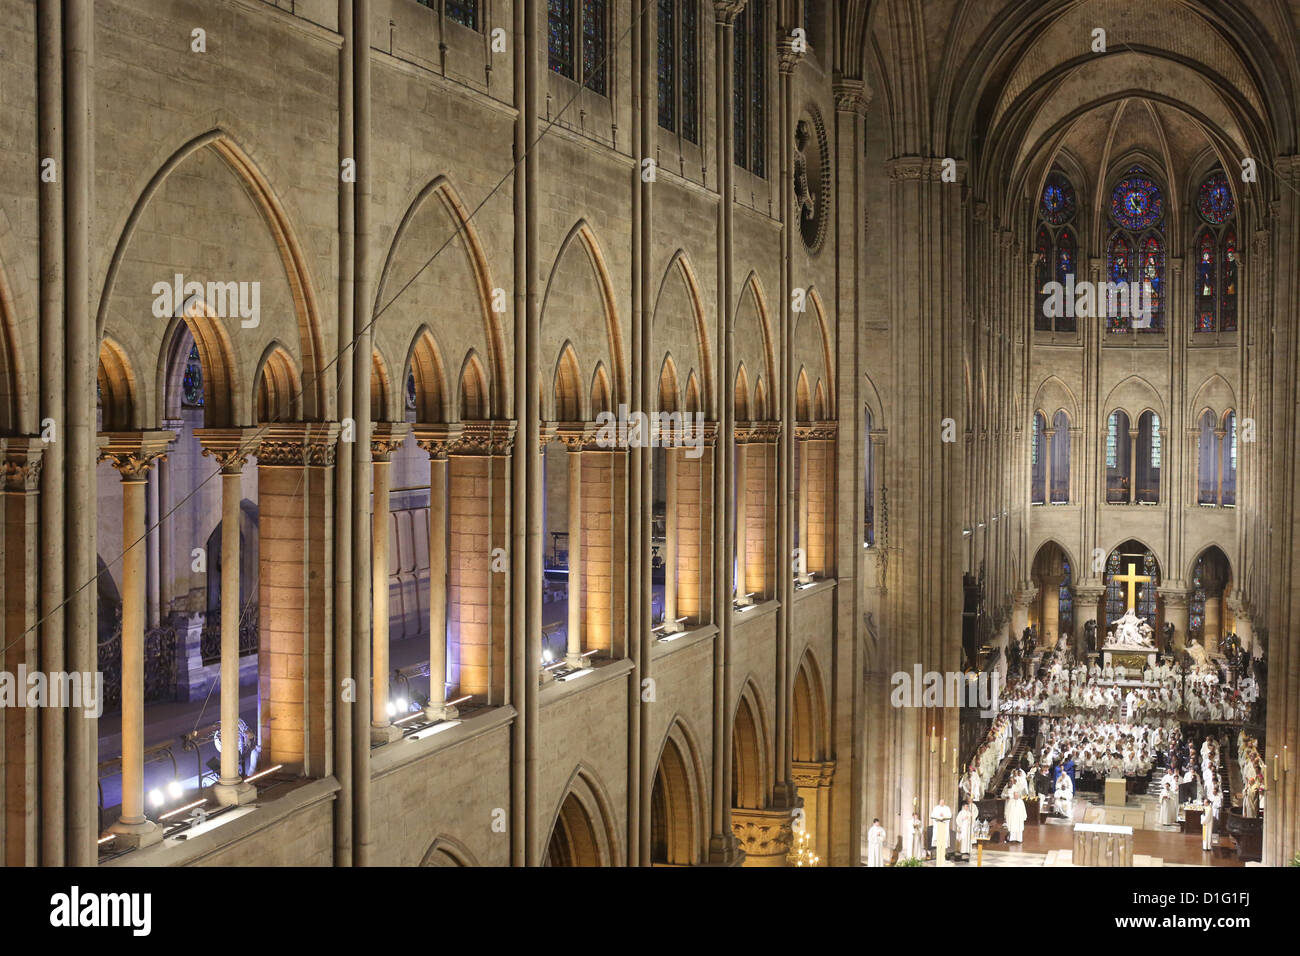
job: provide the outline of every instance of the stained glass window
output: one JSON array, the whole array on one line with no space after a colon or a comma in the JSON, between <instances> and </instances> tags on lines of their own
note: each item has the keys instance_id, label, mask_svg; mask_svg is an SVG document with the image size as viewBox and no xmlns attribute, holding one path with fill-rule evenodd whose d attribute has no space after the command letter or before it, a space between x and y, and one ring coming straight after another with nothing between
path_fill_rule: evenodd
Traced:
<instances>
[{"instance_id":1,"label":"stained glass window","mask_svg":"<svg viewBox=\"0 0 1300 956\"><path fill-rule=\"evenodd\" d=\"M571 79L575 78L573 50L573 23L574 15L573 0L548 0L548 63L551 70Z\"/></svg>"},{"instance_id":2,"label":"stained glass window","mask_svg":"<svg viewBox=\"0 0 1300 956\"><path fill-rule=\"evenodd\" d=\"M737 17L734 26L734 50L733 67L734 81L733 114L735 135L734 156L735 164L749 170L759 177L765 176L766 142L765 133L766 111L766 54L765 7L762 0L751 0Z\"/></svg>"},{"instance_id":3,"label":"stained glass window","mask_svg":"<svg viewBox=\"0 0 1300 956\"><path fill-rule=\"evenodd\" d=\"M197 408L203 407L204 401L203 376L201 363L196 343L192 345L187 357L182 380L182 403L184 407Z\"/></svg>"},{"instance_id":4,"label":"stained glass window","mask_svg":"<svg viewBox=\"0 0 1300 956\"><path fill-rule=\"evenodd\" d=\"M1043 290L1046 284L1053 281L1065 284L1067 276L1074 274L1077 267L1078 243L1074 229L1065 225L1074 219L1077 211L1077 198L1073 185L1062 170L1054 167L1048 174L1041 194L1038 210L1039 223L1035 241L1035 276L1037 309L1035 315L1035 330L1075 332L1078 323L1074 316L1064 314L1052 317L1045 314L1048 296Z\"/></svg>"},{"instance_id":5,"label":"stained glass window","mask_svg":"<svg viewBox=\"0 0 1300 956\"><path fill-rule=\"evenodd\" d=\"M1237 459L1236 413L1229 411L1225 417L1224 424L1224 436L1221 447L1222 460L1220 465L1222 476L1222 489L1220 503L1224 506L1235 506L1235 494Z\"/></svg>"},{"instance_id":6,"label":"stained glass window","mask_svg":"<svg viewBox=\"0 0 1300 956\"><path fill-rule=\"evenodd\" d=\"M1196 565L1193 576L1193 587L1189 610L1189 632L1197 638L1203 638L1204 620L1204 611L1206 595L1203 580L1202 565L1204 560L1199 560Z\"/></svg>"},{"instance_id":7,"label":"stained glass window","mask_svg":"<svg viewBox=\"0 0 1300 956\"><path fill-rule=\"evenodd\" d=\"M1118 423L1116 414L1112 413L1108 420L1106 451L1106 463L1108 468L1113 468L1117 467L1117 441Z\"/></svg>"},{"instance_id":8,"label":"stained glass window","mask_svg":"<svg viewBox=\"0 0 1300 956\"><path fill-rule=\"evenodd\" d=\"M680 35L679 40L680 70L680 92L681 136L693 143L699 143L699 108L698 5L696 0L680 0Z\"/></svg>"},{"instance_id":9,"label":"stained glass window","mask_svg":"<svg viewBox=\"0 0 1300 956\"><path fill-rule=\"evenodd\" d=\"M1237 241L1234 224L1235 204L1229 181L1221 169L1216 169L1203 180L1198 190L1197 211L1206 224L1196 237L1195 309L1194 332L1237 331L1237 300L1238 256Z\"/></svg>"},{"instance_id":10,"label":"stained glass window","mask_svg":"<svg viewBox=\"0 0 1300 956\"><path fill-rule=\"evenodd\" d=\"M606 94L606 68L605 64L606 52L606 0L583 0L582 39L583 82L586 87L601 95Z\"/></svg>"},{"instance_id":11,"label":"stained glass window","mask_svg":"<svg viewBox=\"0 0 1300 956\"><path fill-rule=\"evenodd\" d=\"M1130 276L1132 248L1124 235L1116 233L1110 240L1107 252L1107 268L1109 279L1112 283L1128 282ZM1131 317L1126 315L1118 314L1118 309L1116 314L1107 314L1107 326L1109 331L1124 331L1130 329Z\"/></svg>"},{"instance_id":12,"label":"stained glass window","mask_svg":"<svg viewBox=\"0 0 1300 956\"><path fill-rule=\"evenodd\" d=\"M1146 320L1150 328L1163 328L1163 283L1164 263L1163 244L1157 236L1149 235L1142 241L1140 270L1144 305L1151 310Z\"/></svg>"},{"instance_id":13,"label":"stained glass window","mask_svg":"<svg viewBox=\"0 0 1300 956\"><path fill-rule=\"evenodd\" d=\"M1040 430L1040 424L1041 416L1036 413L1032 420L1031 439L1031 464L1036 466L1039 462Z\"/></svg>"},{"instance_id":14,"label":"stained glass window","mask_svg":"<svg viewBox=\"0 0 1300 956\"><path fill-rule=\"evenodd\" d=\"M444 0L444 8L447 18L461 25L473 30L478 30L478 0Z\"/></svg>"},{"instance_id":15,"label":"stained glass window","mask_svg":"<svg viewBox=\"0 0 1300 956\"><path fill-rule=\"evenodd\" d=\"M1128 585L1115 579L1120 575L1128 576L1130 563L1138 574L1150 578L1150 582L1141 582L1136 585L1135 613L1155 628L1157 621L1157 591L1160 581L1159 569L1153 554L1143 548L1139 542L1130 540L1111 553L1106 564L1106 627L1125 614L1127 607Z\"/></svg>"},{"instance_id":16,"label":"stained glass window","mask_svg":"<svg viewBox=\"0 0 1300 956\"><path fill-rule=\"evenodd\" d=\"M414 411L417 406L417 396L415 379L413 373L408 373L405 390L405 406L408 411Z\"/></svg>"},{"instance_id":17,"label":"stained glass window","mask_svg":"<svg viewBox=\"0 0 1300 956\"><path fill-rule=\"evenodd\" d=\"M1067 560L1063 565L1063 576L1059 591L1058 634L1073 636L1073 597L1071 587L1072 582L1070 565Z\"/></svg>"},{"instance_id":18,"label":"stained glass window","mask_svg":"<svg viewBox=\"0 0 1300 956\"><path fill-rule=\"evenodd\" d=\"M675 0L657 0L657 62L658 84L657 92L658 122L661 127L676 131L676 105L677 95L676 86L677 60L675 47L676 31Z\"/></svg>"},{"instance_id":19,"label":"stained glass window","mask_svg":"<svg viewBox=\"0 0 1300 956\"><path fill-rule=\"evenodd\" d=\"M1063 173L1054 170L1048 177L1044 187L1040 203L1040 216L1050 224L1059 226L1071 221L1078 206L1073 186Z\"/></svg>"},{"instance_id":20,"label":"stained glass window","mask_svg":"<svg viewBox=\"0 0 1300 956\"><path fill-rule=\"evenodd\" d=\"M1161 445L1160 422L1159 416L1155 413L1151 413L1151 468L1158 470L1161 466L1162 449Z\"/></svg>"},{"instance_id":21,"label":"stained glass window","mask_svg":"<svg viewBox=\"0 0 1300 956\"><path fill-rule=\"evenodd\" d=\"M1222 170L1216 170L1203 181L1198 190L1198 211L1203 220L1211 224L1222 225L1232 218L1235 212L1235 204L1229 182Z\"/></svg>"},{"instance_id":22,"label":"stained glass window","mask_svg":"<svg viewBox=\"0 0 1300 956\"><path fill-rule=\"evenodd\" d=\"M1134 231L1142 231L1159 223L1163 216L1163 201L1159 187L1138 167L1134 167L1114 188L1111 199L1111 217L1121 227Z\"/></svg>"}]
</instances>

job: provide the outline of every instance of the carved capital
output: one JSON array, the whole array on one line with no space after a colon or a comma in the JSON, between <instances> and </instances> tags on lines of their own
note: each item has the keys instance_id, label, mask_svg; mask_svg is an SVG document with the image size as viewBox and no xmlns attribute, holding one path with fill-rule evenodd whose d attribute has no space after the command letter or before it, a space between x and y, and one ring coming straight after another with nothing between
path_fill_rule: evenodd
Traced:
<instances>
[{"instance_id":1,"label":"carved capital","mask_svg":"<svg viewBox=\"0 0 1300 956\"><path fill-rule=\"evenodd\" d=\"M727 26L733 25L737 17L744 9L746 0L713 0L715 19L717 23Z\"/></svg>"},{"instance_id":2,"label":"carved capital","mask_svg":"<svg viewBox=\"0 0 1300 956\"><path fill-rule=\"evenodd\" d=\"M109 460L119 472L123 482L142 482L146 480L148 470L156 460L166 459L166 449L177 436L169 431L143 431L103 433L97 460Z\"/></svg>"},{"instance_id":3,"label":"carved capital","mask_svg":"<svg viewBox=\"0 0 1300 956\"><path fill-rule=\"evenodd\" d=\"M431 459L444 460L460 442L462 434L462 426L458 423L451 424L417 424L412 428L418 446L426 451Z\"/></svg>"},{"instance_id":4,"label":"carved capital","mask_svg":"<svg viewBox=\"0 0 1300 956\"><path fill-rule=\"evenodd\" d=\"M1182 610L1189 606L1190 594L1187 590L1157 587L1157 592L1161 599L1166 610Z\"/></svg>"},{"instance_id":5,"label":"carved capital","mask_svg":"<svg viewBox=\"0 0 1300 956\"><path fill-rule=\"evenodd\" d=\"M795 435L798 439L808 441L823 441L834 440L837 434L838 423L834 421L818 421L816 422L803 423L795 425Z\"/></svg>"},{"instance_id":6,"label":"carved capital","mask_svg":"<svg viewBox=\"0 0 1300 956\"><path fill-rule=\"evenodd\" d=\"M569 452L579 452L588 447L592 447L596 437L597 430L591 423L560 423L556 425L554 432L554 439L565 445Z\"/></svg>"},{"instance_id":7,"label":"carved capital","mask_svg":"<svg viewBox=\"0 0 1300 956\"><path fill-rule=\"evenodd\" d=\"M779 440L781 432L781 423L777 421L755 421L751 422L736 422L734 428L735 443L740 444L756 443L754 444L774 443Z\"/></svg>"},{"instance_id":8,"label":"carved capital","mask_svg":"<svg viewBox=\"0 0 1300 956\"><path fill-rule=\"evenodd\" d=\"M799 64L804 54L794 49L792 37L784 36L778 42L778 64L779 72L783 74L792 74Z\"/></svg>"},{"instance_id":9,"label":"carved capital","mask_svg":"<svg viewBox=\"0 0 1300 956\"><path fill-rule=\"evenodd\" d=\"M508 455L513 447L516 428L516 423L512 420L486 420L461 423L462 429L460 441L450 453L461 455L474 455L501 456Z\"/></svg>"},{"instance_id":10,"label":"carved capital","mask_svg":"<svg viewBox=\"0 0 1300 956\"><path fill-rule=\"evenodd\" d=\"M792 810L756 810L732 808L732 825L734 834L747 856L756 857L783 857L789 853L794 843Z\"/></svg>"},{"instance_id":11,"label":"carved capital","mask_svg":"<svg viewBox=\"0 0 1300 956\"><path fill-rule=\"evenodd\" d=\"M392 452L404 443L407 436L412 429L407 423L377 422L372 425L371 442L372 461L390 461Z\"/></svg>"},{"instance_id":12,"label":"carved capital","mask_svg":"<svg viewBox=\"0 0 1300 956\"><path fill-rule=\"evenodd\" d=\"M871 89L862 79L840 79L833 84L833 93L835 101L835 109L839 112L849 112L864 116L874 94Z\"/></svg>"},{"instance_id":13,"label":"carved capital","mask_svg":"<svg viewBox=\"0 0 1300 956\"><path fill-rule=\"evenodd\" d=\"M265 426L256 453L260 466L330 466L334 464L336 448L340 427L338 422L309 423L301 422L271 424Z\"/></svg>"},{"instance_id":14,"label":"carved capital","mask_svg":"<svg viewBox=\"0 0 1300 956\"><path fill-rule=\"evenodd\" d=\"M195 430L194 434L200 443L203 456L214 458L223 474L240 473L250 457L256 453L266 428L204 428Z\"/></svg>"},{"instance_id":15,"label":"carved capital","mask_svg":"<svg viewBox=\"0 0 1300 956\"><path fill-rule=\"evenodd\" d=\"M892 181L927 181L942 182L944 159L918 156L902 156L887 161L886 166ZM969 165L962 160L955 161L956 183L965 183Z\"/></svg>"},{"instance_id":16,"label":"carved capital","mask_svg":"<svg viewBox=\"0 0 1300 956\"><path fill-rule=\"evenodd\" d=\"M799 761L792 761L792 775L793 781L797 787L812 788L822 787L827 788L831 787L836 767L836 761L809 762Z\"/></svg>"},{"instance_id":17,"label":"carved capital","mask_svg":"<svg viewBox=\"0 0 1300 956\"><path fill-rule=\"evenodd\" d=\"M44 443L37 437L13 437L0 439L0 488L5 493L29 493L38 490L43 461Z\"/></svg>"}]
</instances>

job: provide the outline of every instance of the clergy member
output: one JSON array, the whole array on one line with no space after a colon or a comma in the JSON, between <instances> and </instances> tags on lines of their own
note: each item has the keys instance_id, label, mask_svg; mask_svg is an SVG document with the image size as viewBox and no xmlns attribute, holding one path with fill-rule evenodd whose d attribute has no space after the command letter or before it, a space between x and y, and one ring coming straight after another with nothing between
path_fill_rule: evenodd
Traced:
<instances>
[{"instance_id":1,"label":"clergy member","mask_svg":"<svg viewBox=\"0 0 1300 956\"><path fill-rule=\"evenodd\" d=\"M1027 813L1022 795L1017 791L1013 789L1005 803L1004 815L1009 831L1008 842L1023 843L1023 836Z\"/></svg>"},{"instance_id":2,"label":"clergy member","mask_svg":"<svg viewBox=\"0 0 1300 956\"><path fill-rule=\"evenodd\" d=\"M923 860L925 855L923 845L924 829L918 813L914 812L910 820L905 824L904 845L904 850L911 859Z\"/></svg>"},{"instance_id":3,"label":"clergy member","mask_svg":"<svg viewBox=\"0 0 1300 956\"><path fill-rule=\"evenodd\" d=\"M933 827L932 844L935 854L936 866L944 866L949 842L949 830L952 813L945 800L941 797L938 804L932 809L931 822Z\"/></svg>"},{"instance_id":4,"label":"clergy member","mask_svg":"<svg viewBox=\"0 0 1300 956\"><path fill-rule=\"evenodd\" d=\"M1178 779L1167 769L1161 780L1160 789L1160 821L1162 825L1175 825L1177 821L1178 795Z\"/></svg>"},{"instance_id":5,"label":"clergy member","mask_svg":"<svg viewBox=\"0 0 1300 956\"><path fill-rule=\"evenodd\" d=\"M883 846L886 834L877 817L868 832L868 846L867 867L883 867Z\"/></svg>"},{"instance_id":6,"label":"clergy member","mask_svg":"<svg viewBox=\"0 0 1300 956\"><path fill-rule=\"evenodd\" d=\"M957 845L957 852L968 859L971 853L974 825L977 813L972 803L968 800L957 814L955 822Z\"/></svg>"}]
</instances>

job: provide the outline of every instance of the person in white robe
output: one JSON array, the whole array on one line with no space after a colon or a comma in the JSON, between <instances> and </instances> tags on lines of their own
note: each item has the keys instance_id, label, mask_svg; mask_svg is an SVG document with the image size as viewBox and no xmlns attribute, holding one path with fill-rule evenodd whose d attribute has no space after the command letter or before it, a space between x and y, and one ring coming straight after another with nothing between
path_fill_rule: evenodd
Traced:
<instances>
[{"instance_id":1,"label":"person in white robe","mask_svg":"<svg viewBox=\"0 0 1300 956\"><path fill-rule=\"evenodd\" d=\"M924 839L924 828L918 814L914 812L910 821L908 821L904 849L912 859L924 859L925 854L923 845Z\"/></svg>"},{"instance_id":2,"label":"person in white robe","mask_svg":"<svg viewBox=\"0 0 1300 956\"><path fill-rule=\"evenodd\" d=\"M1202 814L1203 851L1209 851L1213 849L1215 824L1222 796L1211 788L1210 792Z\"/></svg>"},{"instance_id":3,"label":"person in white robe","mask_svg":"<svg viewBox=\"0 0 1300 956\"><path fill-rule=\"evenodd\" d=\"M957 852L968 858L972 851L974 825L977 815L977 811L969 800L957 814L955 822L957 846Z\"/></svg>"},{"instance_id":4,"label":"person in white robe","mask_svg":"<svg viewBox=\"0 0 1300 956\"><path fill-rule=\"evenodd\" d=\"M1008 842L1023 843L1024 829L1027 818L1027 813L1022 795L1014 790L1006 801L1004 808L1004 816L1009 830Z\"/></svg>"},{"instance_id":5,"label":"person in white robe","mask_svg":"<svg viewBox=\"0 0 1300 956\"><path fill-rule=\"evenodd\" d=\"M952 813L944 798L940 798L939 803L932 809L931 822L933 829L931 844L934 850L936 866L946 866L946 859Z\"/></svg>"},{"instance_id":6,"label":"person in white robe","mask_svg":"<svg viewBox=\"0 0 1300 956\"><path fill-rule=\"evenodd\" d=\"M1160 788L1160 822L1164 825L1175 825L1177 821L1178 799L1178 780L1172 772L1166 771L1161 780Z\"/></svg>"},{"instance_id":7,"label":"person in white robe","mask_svg":"<svg viewBox=\"0 0 1300 956\"><path fill-rule=\"evenodd\" d=\"M883 867L883 848L886 836L884 828L880 824L880 820L876 818L868 832L868 844L867 867Z\"/></svg>"},{"instance_id":8,"label":"person in white robe","mask_svg":"<svg viewBox=\"0 0 1300 956\"><path fill-rule=\"evenodd\" d=\"M1062 772L1058 777L1055 792L1054 804L1055 810L1068 820L1072 817L1074 789L1069 775Z\"/></svg>"}]
</instances>

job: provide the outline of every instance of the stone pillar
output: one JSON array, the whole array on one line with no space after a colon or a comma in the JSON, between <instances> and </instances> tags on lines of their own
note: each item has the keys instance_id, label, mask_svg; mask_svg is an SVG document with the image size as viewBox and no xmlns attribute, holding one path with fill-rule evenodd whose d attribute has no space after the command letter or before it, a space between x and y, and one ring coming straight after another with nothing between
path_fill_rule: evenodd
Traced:
<instances>
[{"instance_id":1,"label":"stone pillar","mask_svg":"<svg viewBox=\"0 0 1300 956\"><path fill-rule=\"evenodd\" d=\"M809 500L809 446L807 427L800 426L796 434L799 463L798 494L798 526L797 543L799 554L796 571L798 579L802 584L811 580L808 570Z\"/></svg>"},{"instance_id":2,"label":"stone pillar","mask_svg":"<svg viewBox=\"0 0 1300 956\"><path fill-rule=\"evenodd\" d=\"M162 464L154 470L151 481L147 479L146 490L146 511L147 545L146 549L147 581L146 588L147 628L158 628L160 619L159 502L159 483Z\"/></svg>"},{"instance_id":3,"label":"stone pillar","mask_svg":"<svg viewBox=\"0 0 1300 956\"><path fill-rule=\"evenodd\" d=\"M833 576L835 512L834 470L836 458L837 422L820 422L811 427L804 447L808 457L805 562L811 573L826 578Z\"/></svg>"},{"instance_id":4,"label":"stone pillar","mask_svg":"<svg viewBox=\"0 0 1300 956\"><path fill-rule=\"evenodd\" d=\"M46 446L39 438L0 438L0 590L3 594L3 615L0 619L0 670L12 675L23 665L29 672L50 667L39 655L39 569L38 531L40 520L39 488ZM35 866L40 862L37 826L47 809L40 806L50 794L38 790L38 710L26 707L0 707L0 866ZM78 713L72 719L84 719Z\"/></svg>"},{"instance_id":5,"label":"stone pillar","mask_svg":"<svg viewBox=\"0 0 1300 956\"><path fill-rule=\"evenodd\" d=\"M819 856L821 865L830 866L831 852L829 807L832 785L836 767L836 761L794 761L792 765L793 780L804 808L804 826L808 832L814 852Z\"/></svg>"},{"instance_id":6,"label":"stone pillar","mask_svg":"<svg viewBox=\"0 0 1300 956\"><path fill-rule=\"evenodd\" d=\"M568 507L567 511L568 543L568 566L566 644L566 665L577 669L583 665L582 616L583 597L582 522L582 444L580 435L575 441L567 442L568 450L566 454Z\"/></svg>"},{"instance_id":7,"label":"stone pillar","mask_svg":"<svg viewBox=\"0 0 1300 956\"><path fill-rule=\"evenodd\" d=\"M1215 487L1215 503L1220 507L1223 503L1223 447L1227 433L1225 429L1216 428L1214 432L1215 440L1214 446L1215 450L1214 461Z\"/></svg>"},{"instance_id":8,"label":"stone pillar","mask_svg":"<svg viewBox=\"0 0 1300 956\"><path fill-rule=\"evenodd\" d=\"M678 502L678 449L671 445L663 449L665 466L665 501L664 592L664 628L668 633L682 629L677 622L678 614L678 529L679 525Z\"/></svg>"},{"instance_id":9,"label":"stone pillar","mask_svg":"<svg viewBox=\"0 0 1300 956\"><path fill-rule=\"evenodd\" d=\"M742 865L746 867L783 867L788 865L787 857L794 843L793 820L796 808L776 808L761 810L732 807L731 812L733 833L745 855Z\"/></svg>"},{"instance_id":10,"label":"stone pillar","mask_svg":"<svg viewBox=\"0 0 1300 956\"><path fill-rule=\"evenodd\" d=\"M1129 422L1129 431L1130 452L1128 466L1128 489L1127 502L1131 504L1136 503L1137 499L1136 471L1137 457L1138 429L1135 422Z\"/></svg>"},{"instance_id":11,"label":"stone pillar","mask_svg":"<svg viewBox=\"0 0 1300 956\"><path fill-rule=\"evenodd\" d=\"M241 620L241 528L242 472L251 452L258 447L261 429L198 429L195 434L202 446L204 455L215 458L221 471L222 507L220 654L220 773L218 782L211 788L213 796L220 805L242 805L256 800L256 788L242 781L239 771L239 684L239 631Z\"/></svg>"},{"instance_id":12,"label":"stone pillar","mask_svg":"<svg viewBox=\"0 0 1300 956\"><path fill-rule=\"evenodd\" d=\"M429 619L430 625L429 698L424 712L431 721L454 719L457 715L456 707L447 706L447 642L448 620L447 608L448 534L448 453L455 445L462 433L459 425L416 425L414 431L418 443L429 455L430 477L429 536L430 577L429 582Z\"/></svg>"},{"instance_id":13,"label":"stone pillar","mask_svg":"<svg viewBox=\"0 0 1300 956\"><path fill-rule=\"evenodd\" d=\"M371 740L376 743L385 743L401 738L401 728L393 724L387 710L390 694L390 572L391 456L393 451L402 445L410 429L403 423L375 422L372 429L371 444L373 479L372 552L371 560L372 584L372 653Z\"/></svg>"},{"instance_id":14,"label":"stone pillar","mask_svg":"<svg viewBox=\"0 0 1300 956\"><path fill-rule=\"evenodd\" d=\"M1053 460L1054 453L1053 442L1055 430L1047 427L1044 431L1045 457L1045 486L1044 503L1048 505L1052 504Z\"/></svg>"},{"instance_id":15,"label":"stone pillar","mask_svg":"<svg viewBox=\"0 0 1300 956\"><path fill-rule=\"evenodd\" d=\"M123 522L121 672L121 763L122 801L120 818L111 828L121 846L138 847L146 846L162 841L162 828L145 817L144 806L143 758L144 744L144 648L146 588L145 493L148 469L176 436L170 432L110 433L100 453L101 459L108 459L121 474L123 497Z\"/></svg>"},{"instance_id":16,"label":"stone pillar","mask_svg":"<svg viewBox=\"0 0 1300 956\"><path fill-rule=\"evenodd\" d=\"M1037 588L1030 586L1020 588L1014 593L1011 620L1011 639L1019 641L1025 629L1029 626L1029 609L1038 592Z\"/></svg>"},{"instance_id":17,"label":"stone pillar","mask_svg":"<svg viewBox=\"0 0 1300 956\"><path fill-rule=\"evenodd\" d=\"M1042 625L1039 644L1044 647L1055 648L1059 634L1060 589L1063 579L1059 576L1053 575L1044 577L1041 588L1043 600Z\"/></svg>"},{"instance_id":18,"label":"stone pillar","mask_svg":"<svg viewBox=\"0 0 1300 956\"><path fill-rule=\"evenodd\" d=\"M1172 650L1180 651L1186 646L1189 620L1189 591L1172 588L1158 588L1158 594L1163 603L1165 623L1174 623L1174 630Z\"/></svg>"},{"instance_id":19,"label":"stone pillar","mask_svg":"<svg viewBox=\"0 0 1300 956\"><path fill-rule=\"evenodd\" d=\"M747 596L747 573L748 479L748 470L749 446L743 442L737 422L736 447L736 478L734 488L735 510L735 601L740 604L747 604L751 601Z\"/></svg>"},{"instance_id":20,"label":"stone pillar","mask_svg":"<svg viewBox=\"0 0 1300 956\"><path fill-rule=\"evenodd\" d=\"M1233 614L1233 628L1238 638L1242 654L1248 659L1251 655L1253 644L1253 628L1249 607L1240 591L1235 591L1230 595L1225 596L1224 602Z\"/></svg>"},{"instance_id":21,"label":"stone pillar","mask_svg":"<svg viewBox=\"0 0 1300 956\"><path fill-rule=\"evenodd\" d=\"M1203 642L1207 653L1214 655L1220 655L1220 641L1222 637L1222 615L1223 593L1213 595L1207 594L1205 601L1203 632Z\"/></svg>"},{"instance_id":22,"label":"stone pillar","mask_svg":"<svg viewBox=\"0 0 1300 956\"><path fill-rule=\"evenodd\" d=\"M1074 647L1079 647L1084 634L1083 628L1088 619L1093 619L1098 622L1095 651L1099 651L1105 640L1105 632L1103 618L1099 611L1099 605L1105 593L1105 587L1077 584L1071 587L1074 598Z\"/></svg>"}]
</instances>

